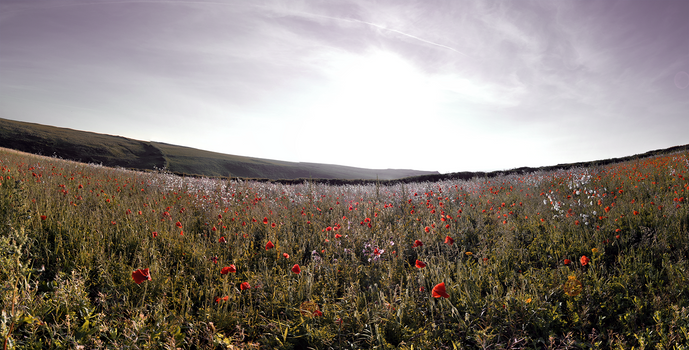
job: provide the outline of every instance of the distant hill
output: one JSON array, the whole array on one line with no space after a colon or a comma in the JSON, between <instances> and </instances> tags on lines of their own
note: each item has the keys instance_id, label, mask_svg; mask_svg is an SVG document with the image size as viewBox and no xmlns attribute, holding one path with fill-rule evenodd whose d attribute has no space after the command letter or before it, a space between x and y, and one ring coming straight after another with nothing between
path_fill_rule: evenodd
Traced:
<instances>
[{"instance_id":1,"label":"distant hill","mask_svg":"<svg viewBox=\"0 0 689 350\"><path fill-rule=\"evenodd\" d=\"M164 143L140 141L123 137L95 133L31 123L14 121L0 118L0 146L21 151L89 163L101 164L105 166L149 170L166 168L171 173L215 177L233 177L276 180L315 179L368 180L391 180L415 176L438 175L438 172L410 170L404 169L368 169L336 165L279 161L218 153Z\"/></svg>"}]
</instances>

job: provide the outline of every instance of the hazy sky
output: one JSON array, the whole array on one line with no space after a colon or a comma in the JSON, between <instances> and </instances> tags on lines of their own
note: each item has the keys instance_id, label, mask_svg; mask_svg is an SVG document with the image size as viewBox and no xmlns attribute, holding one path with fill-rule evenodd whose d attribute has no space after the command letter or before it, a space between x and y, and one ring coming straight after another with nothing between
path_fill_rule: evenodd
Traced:
<instances>
[{"instance_id":1,"label":"hazy sky","mask_svg":"<svg viewBox=\"0 0 689 350\"><path fill-rule=\"evenodd\" d=\"M223 153L291 161L314 162L373 168L406 168L444 172L496 170L618 157L689 143L689 0L440 1L418 0L272 1L0 0L0 117L199 148Z\"/></svg>"}]
</instances>

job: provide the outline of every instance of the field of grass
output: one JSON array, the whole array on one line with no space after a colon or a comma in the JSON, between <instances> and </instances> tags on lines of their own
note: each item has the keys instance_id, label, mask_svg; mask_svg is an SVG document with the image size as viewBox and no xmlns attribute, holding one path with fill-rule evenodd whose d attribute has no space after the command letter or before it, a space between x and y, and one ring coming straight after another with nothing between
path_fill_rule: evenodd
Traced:
<instances>
[{"instance_id":1,"label":"field of grass","mask_svg":"<svg viewBox=\"0 0 689 350\"><path fill-rule=\"evenodd\" d=\"M502 349L643 348L682 349L689 348L689 179L689 151L602 166L464 180L384 185L331 186L305 182L297 185L180 177L164 173L139 172L83 164L0 149L0 256L2 289L0 332L5 349L111 348L290 349Z\"/></svg>"}]
</instances>

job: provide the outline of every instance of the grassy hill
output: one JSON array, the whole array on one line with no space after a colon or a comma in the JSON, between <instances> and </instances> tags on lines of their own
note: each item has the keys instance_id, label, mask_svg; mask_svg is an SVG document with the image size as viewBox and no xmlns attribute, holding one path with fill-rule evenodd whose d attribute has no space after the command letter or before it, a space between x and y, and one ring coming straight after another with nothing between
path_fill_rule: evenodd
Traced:
<instances>
[{"instance_id":1,"label":"grassy hill","mask_svg":"<svg viewBox=\"0 0 689 350\"><path fill-rule=\"evenodd\" d=\"M0 118L0 147L8 148L41 155L52 156L88 163L95 163L113 167L117 166L142 170L151 170L157 168L165 168L173 173L214 177L233 177L263 179L350 179L388 180L416 176L438 174L437 172L395 169L369 169L325 164L289 162L225 154L156 142L147 142L121 137L31 123L14 121Z\"/></svg>"},{"instance_id":2,"label":"grassy hill","mask_svg":"<svg viewBox=\"0 0 689 350\"><path fill-rule=\"evenodd\" d=\"M140 169L151 169L164 167L166 162L162 152L150 143L115 136L92 133L31 123L19 122L0 118L0 147L3 147L40 155L53 156L76 161L101 164L112 167L116 166Z\"/></svg>"}]
</instances>

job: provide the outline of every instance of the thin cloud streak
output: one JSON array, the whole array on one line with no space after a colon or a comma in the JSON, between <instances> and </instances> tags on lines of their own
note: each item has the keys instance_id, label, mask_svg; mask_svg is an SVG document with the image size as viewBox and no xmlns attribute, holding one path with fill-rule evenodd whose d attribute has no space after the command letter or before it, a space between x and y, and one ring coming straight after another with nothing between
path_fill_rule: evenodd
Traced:
<instances>
[{"instance_id":1,"label":"thin cloud streak","mask_svg":"<svg viewBox=\"0 0 689 350\"><path fill-rule=\"evenodd\" d=\"M419 41L425 43L439 47L447 49L465 56L466 57L472 57L454 48L444 45L427 40L398 30L381 25L361 20L348 18L340 18L323 15L300 13L304 15L324 18L331 19L339 21L360 23L377 28L382 30L396 33Z\"/></svg>"}]
</instances>

